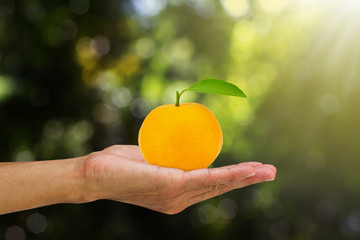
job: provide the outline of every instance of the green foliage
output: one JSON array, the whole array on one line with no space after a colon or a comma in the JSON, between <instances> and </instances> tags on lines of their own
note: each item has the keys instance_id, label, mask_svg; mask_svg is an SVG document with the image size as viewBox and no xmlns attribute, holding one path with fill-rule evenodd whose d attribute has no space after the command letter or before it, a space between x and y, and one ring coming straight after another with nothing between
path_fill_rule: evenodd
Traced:
<instances>
[{"instance_id":1,"label":"green foliage","mask_svg":"<svg viewBox=\"0 0 360 240\"><path fill-rule=\"evenodd\" d=\"M352 2L321 4L316 1L248 1L122 0L89 1L85 0L55 1L0 0L0 155L2 161L23 161L53 159L78 156L102 149L113 144L137 144L137 134L142 120L151 109L161 104L174 103L174 92L191 85L190 79L204 79L210 76L230 82L243 89L250 98L246 102L235 98L218 98L201 94L185 94L181 101L197 101L209 107L219 119L224 135L224 144L220 156L214 163L214 167L246 161L257 161L277 165L278 175L275 183L266 183L236 191L194 206L175 216L166 216L133 206L105 201L79 205L60 205L1 216L0 239L10 227L16 225L23 229L27 239L300 239L330 239L359 238L360 231L358 207L360 177L358 173L360 166L358 144L360 115L358 111L360 100L358 41L360 34L356 23L358 6ZM34 233L31 226L46 226L44 232ZM38 212L45 217L46 221L32 221ZM321 9L330 4L330 9Z\"/></svg>"}]
</instances>

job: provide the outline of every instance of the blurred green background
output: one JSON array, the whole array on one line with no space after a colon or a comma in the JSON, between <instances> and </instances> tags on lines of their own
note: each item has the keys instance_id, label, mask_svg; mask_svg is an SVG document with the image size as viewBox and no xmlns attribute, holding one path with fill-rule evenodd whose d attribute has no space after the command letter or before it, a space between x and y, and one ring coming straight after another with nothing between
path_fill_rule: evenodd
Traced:
<instances>
[{"instance_id":1,"label":"blurred green background","mask_svg":"<svg viewBox=\"0 0 360 240\"><path fill-rule=\"evenodd\" d=\"M249 96L246 100L233 97L188 93L182 97L182 101L197 101L211 109L220 121L224 134L224 145L220 155L213 165L220 166L246 161L257 161L274 164L279 170L275 182L258 184L197 204L174 216L168 216L138 207L104 200L80 205L56 205L0 216L0 239L259 239L292 239L296 240L317 239L360 239L360 233L359 143L360 133L360 46L360 4L355 0L271 0L108 0L100 1L78 0L63 1L17 0L0 0L0 161L25 161L66 158L84 155L114 144L137 144L137 133L144 118L151 109L166 103L175 103L175 90L181 90L204 78L220 78L238 85Z\"/></svg>"}]
</instances>

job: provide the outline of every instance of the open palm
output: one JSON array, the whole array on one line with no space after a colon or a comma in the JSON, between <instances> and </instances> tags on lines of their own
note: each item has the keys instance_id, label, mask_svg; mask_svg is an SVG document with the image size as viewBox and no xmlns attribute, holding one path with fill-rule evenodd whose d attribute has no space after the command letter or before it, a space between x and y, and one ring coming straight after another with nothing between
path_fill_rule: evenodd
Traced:
<instances>
[{"instance_id":1,"label":"open palm","mask_svg":"<svg viewBox=\"0 0 360 240\"><path fill-rule=\"evenodd\" d=\"M102 151L93 153L86 157L84 163L84 173L89 183L87 187L89 193L87 197L89 201L100 199L110 199L137 205L168 214L174 214L179 212L191 205L224 193L234 189L241 188L253 184L265 181L270 181L275 178L276 170L274 166L255 162L249 162L217 168L208 168L190 171L184 171L177 169L161 167L149 164L144 160L138 146L132 145L115 145Z\"/></svg>"}]
</instances>

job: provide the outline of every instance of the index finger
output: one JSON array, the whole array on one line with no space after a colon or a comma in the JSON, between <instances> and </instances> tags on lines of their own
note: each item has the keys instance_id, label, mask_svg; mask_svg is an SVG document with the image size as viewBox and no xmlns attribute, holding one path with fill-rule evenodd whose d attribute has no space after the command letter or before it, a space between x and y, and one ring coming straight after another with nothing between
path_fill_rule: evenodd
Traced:
<instances>
[{"instance_id":1,"label":"index finger","mask_svg":"<svg viewBox=\"0 0 360 240\"><path fill-rule=\"evenodd\" d=\"M184 173L184 178L185 188L190 189L195 189L220 185L230 185L234 183L239 182L244 179L255 175L255 167L262 164L253 162L244 163L226 166L224 167L208 169L209 168L200 169L187 172Z\"/></svg>"}]
</instances>

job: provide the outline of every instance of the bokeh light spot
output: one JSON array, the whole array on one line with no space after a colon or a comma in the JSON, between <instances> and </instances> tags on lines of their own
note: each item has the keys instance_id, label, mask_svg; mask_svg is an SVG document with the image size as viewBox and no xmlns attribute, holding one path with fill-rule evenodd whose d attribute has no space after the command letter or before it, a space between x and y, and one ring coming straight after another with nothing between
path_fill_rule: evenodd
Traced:
<instances>
[{"instance_id":1,"label":"bokeh light spot","mask_svg":"<svg viewBox=\"0 0 360 240\"><path fill-rule=\"evenodd\" d=\"M259 34L268 34L271 30L273 26L272 19L265 16L260 16L262 15L255 17L253 22L254 30Z\"/></svg>"},{"instance_id":2,"label":"bokeh light spot","mask_svg":"<svg viewBox=\"0 0 360 240\"><path fill-rule=\"evenodd\" d=\"M360 220L359 216L360 218L359 212L354 212L352 213L348 216L347 221L349 227L352 231L356 233L360 232Z\"/></svg>"},{"instance_id":3,"label":"bokeh light spot","mask_svg":"<svg viewBox=\"0 0 360 240\"><path fill-rule=\"evenodd\" d=\"M45 216L39 213L34 213L29 216L26 221L27 228L32 232L36 234L41 233L45 231L47 227L47 221Z\"/></svg>"},{"instance_id":4,"label":"bokeh light spot","mask_svg":"<svg viewBox=\"0 0 360 240\"><path fill-rule=\"evenodd\" d=\"M274 0L270 1L266 0L258 0L260 7L265 11L272 14L278 14L285 10L287 6L288 6L290 1L288 0Z\"/></svg>"},{"instance_id":5,"label":"bokeh light spot","mask_svg":"<svg viewBox=\"0 0 360 240\"><path fill-rule=\"evenodd\" d=\"M210 0L189 0L188 3L196 12L197 15L202 18L205 19L213 17L216 12L214 1Z\"/></svg>"},{"instance_id":6,"label":"bokeh light spot","mask_svg":"<svg viewBox=\"0 0 360 240\"><path fill-rule=\"evenodd\" d=\"M78 15L81 15L87 13L90 7L90 5L89 0L70 0L69 3L69 7L72 12Z\"/></svg>"},{"instance_id":7,"label":"bokeh light spot","mask_svg":"<svg viewBox=\"0 0 360 240\"><path fill-rule=\"evenodd\" d=\"M1 1L0 4L0 15L3 16L7 16L12 14L14 10L15 6L15 5L13 1Z\"/></svg>"},{"instance_id":8,"label":"bokeh light spot","mask_svg":"<svg viewBox=\"0 0 360 240\"><path fill-rule=\"evenodd\" d=\"M217 208L212 204L208 203L199 207L198 212L198 216L200 221L204 224L210 224L214 223L217 219L218 217L218 213Z\"/></svg>"},{"instance_id":9,"label":"bokeh light spot","mask_svg":"<svg viewBox=\"0 0 360 240\"><path fill-rule=\"evenodd\" d=\"M6 98L12 94L13 90L13 85L11 81L8 77L2 76L0 74L0 101Z\"/></svg>"},{"instance_id":10,"label":"bokeh light spot","mask_svg":"<svg viewBox=\"0 0 360 240\"><path fill-rule=\"evenodd\" d=\"M160 11L166 7L167 3L167 1L165 0L132 0L132 2L134 6L136 11L141 15L147 17L151 17L157 15Z\"/></svg>"},{"instance_id":11,"label":"bokeh light spot","mask_svg":"<svg viewBox=\"0 0 360 240\"><path fill-rule=\"evenodd\" d=\"M249 4L247 0L221 0L221 3L223 7L228 15L235 18L240 17L246 14L249 9Z\"/></svg>"},{"instance_id":12,"label":"bokeh light spot","mask_svg":"<svg viewBox=\"0 0 360 240\"><path fill-rule=\"evenodd\" d=\"M193 43L189 40L185 38L180 38L172 41L167 47L165 51L167 52L174 63L178 62L179 61L188 61L192 56L194 52L194 48Z\"/></svg>"},{"instance_id":13,"label":"bokeh light spot","mask_svg":"<svg viewBox=\"0 0 360 240\"><path fill-rule=\"evenodd\" d=\"M55 120L51 120L47 122L44 127L44 135L47 140L59 140L63 135L65 130L63 124L59 121Z\"/></svg>"},{"instance_id":14,"label":"bokeh light spot","mask_svg":"<svg viewBox=\"0 0 360 240\"><path fill-rule=\"evenodd\" d=\"M236 43L238 40L241 44L241 46L243 46L245 42L249 42L249 44L254 37L255 37L254 30L251 25L250 25L245 22L237 22L234 27L233 30L234 35ZM233 53L238 55L241 55L238 53ZM240 57L242 56L238 56Z\"/></svg>"},{"instance_id":15,"label":"bokeh light spot","mask_svg":"<svg viewBox=\"0 0 360 240\"><path fill-rule=\"evenodd\" d=\"M319 106L321 111L326 114L329 115L335 114L339 110L340 106L340 101L338 97L335 94L329 93L322 96L319 101Z\"/></svg>"},{"instance_id":16,"label":"bokeh light spot","mask_svg":"<svg viewBox=\"0 0 360 240\"><path fill-rule=\"evenodd\" d=\"M89 58L93 56L94 56L94 52L90 49L90 45L91 39L86 37L79 39L76 44L76 51L78 55L82 58Z\"/></svg>"},{"instance_id":17,"label":"bokeh light spot","mask_svg":"<svg viewBox=\"0 0 360 240\"><path fill-rule=\"evenodd\" d=\"M220 217L227 219L231 219L235 217L236 217L238 211L238 207L236 202L234 200L227 198L226 199L222 199L219 203L218 208L218 213Z\"/></svg>"},{"instance_id":18,"label":"bokeh light spot","mask_svg":"<svg viewBox=\"0 0 360 240\"><path fill-rule=\"evenodd\" d=\"M61 46L64 42L61 36L61 32L59 27L50 27L44 29L44 33L43 35L45 40L49 46L53 47L57 47Z\"/></svg>"},{"instance_id":19,"label":"bokeh light spot","mask_svg":"<svg viewBox=\"0 0 360 240\"><path fill-rule=\"evenodd\" d=\"M8 228L5 233L5 240L25 240L26 236L24 231L23 228L20 227L16 225Z\"/></svg>"},{"instance_id":20,"label":"bokeh light spot","mask_svg":"<svg viewBox=\"0 0 360 240\"><path fill-rule=\"evenodd\" d=\"M121 57L117 66L118 70L123 74L126 75L131 75L137 72L140 68L140 61L138 57L134 54L126 54L122 56Z\"/></svg>"},{"instance_id":21,"label":"bokeh light spot","mask_svg":"<svg viewBox=\"0 0 360 240\"><path fill-rule=\"evenodd\" d=\"M107 54L110 50L110 43L108 38L104 36L100 35L96 35L90 42L90 46L91 50L99 56L103 56Z\"/></svg>"},{"instance_id":22,"label":"bokeh light spot","mask_svg":"<svg viewBox=\"0 0 360 240\"><path fill-rule=\"evenodd\" d=\"M88 140L92 137L93 133L93 128L90 122L83 120L84 121L80 121L73 125L72 132L75 138L83 142Z\"/></svg>"},{"instance_id":23,"label":"bokeh light spot","mask_svg":"<svg viewBox=\"0 0 360 240\"><path fill-rule=\"evenodd\" d=\"M92 113L95 120L105 125L112 127L119 126L117 125L121 124L121 118L120 112L116 111L116 109L104 104L98 104L94 106Z\"/></svg>"},{"instance_id":24,"label":"bokeh light spot","mask_svg":"<svg viewBox=\"0 0 360 240\"><path fill-rule=\"evenodd\" d=\"M98 73L95 80L97 86L102 90L106 92L110 92L115 88L120 85L122 80L118 74L117 74L112 70L106 70Z\"/></svg>"},{"instance_id":25,"label":"bokeh light spot","mask_svg":"<svg viewBox=\"0 0 360 240\"><path fill-rule=\"evenodd\" d=\"M45 18L46 16L46 12L43 6L36 2L32 2L34 1L30 2L26 2L25 7L22 9L23 13L23 14L28 21L31 22L36 23L34 22L39 22Z\"/></svg>"},{"instance_id":26,"label":"bokeh light spot","mask_svg":"<svg viewBox=\"0 0 360 240\"><path fill-rule=\"evenodd\" d=\"M133 116L134 116L137 118L141 119L147 116L147 115L150 111L150 107L148 103L145 99L141 98L136 98L138 99L133 100L130 106L130 110Z\"/></svg>"},{"instance_id":27,"label":"bokeh light spot","mask_svg":"<svg viewBox=\"0 0 360 240\"><path fill-rule=\"evenodd\" d=\"M60 26L61 35L64 40L68 40L74 38L78 32L76 23L69 19L67 19L62 22Z\"/></svg>"},{"instance_id":28,"label":"bokeh light spot","mask_svg":"<svg viewBox=\"0 0 360 240\"><path fill-rule=\"evenodd\" d=\"M150 38L146 37L138 40L135 45L135 48L137 55L143 58L148 58L154 55L155 49L156 51L156 46L154 40Z\"/></svg>"},{"instance_id":29,"label":"bokeh light spot","mask_svg":"<svg viewBox=\"0 0 360 240\"><path fill-rule=\"evenodd\" d=\"M35 159L35 158L31 151L27 150L24 150L17 152L15 156L15 161L17 162L34 161Z\"/></svg>"},{"instance_id":30,"label":"bokeh light spot","mask_svg":"<svg viewBox=\"0 0 360 240\"><path fill-rule=\"evenodd\" d=\"M111 101L116 107L121 108L128 106L131 101L132 97L131 93L128 89L124 87L120 87L113 90L110 97L111 99Z\"/></svg>"}]
</instances>

